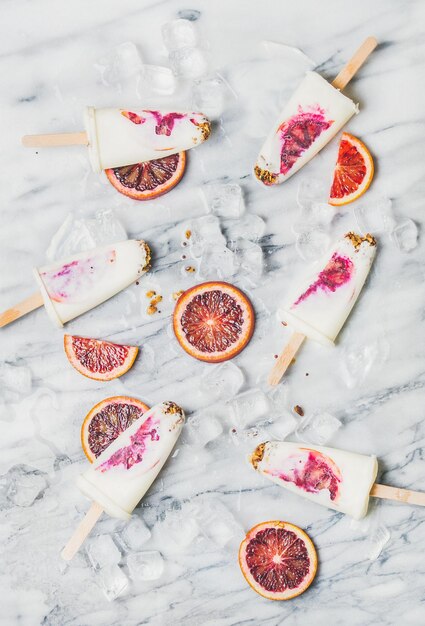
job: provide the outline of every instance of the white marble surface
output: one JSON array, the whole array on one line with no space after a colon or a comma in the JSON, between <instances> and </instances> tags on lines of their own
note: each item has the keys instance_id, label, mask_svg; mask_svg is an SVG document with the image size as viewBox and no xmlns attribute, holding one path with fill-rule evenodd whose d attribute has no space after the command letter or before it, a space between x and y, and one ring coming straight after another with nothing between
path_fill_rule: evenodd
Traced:
<instances>
[{"instance_id":1,"label":"white marble surface","mask_svg":"<svg viewBox=\"0 0 425 626\"><path fill-rule=\"evenodd\" d=\"M286 493L255 474L245 462L246 444L235 446L228 432L233 426L226 407L216 407L224 432L205 448L197 448L185 433L172 460L137 511L155 531L142 550L160 549L165 561L164 573L156 582L130 582L124 594L109 603L83 550L67 569L59 559L60 550L88 506L73 482L86 463L79 441L80 423L90 407L106 396L127 393L152 404L170 398L190 412L210 406L213 399L200 392L199 377L210 369L183 353L170 333L171 293L199 281L197 274L182 277L181 243L187 221L205 213L197 187L208 182L236 182L243 187L248 212L262 217L267 225L261 243L265 261L264 276L252 286L240 272L233 281L248 290L257 309L258 325L249 347L234 361L246 375L243 391L264 384L264 377L290 333L274 320L280 294L305 264L295 250L296 194L302 179L329 177L332 148L280 188L269 190L256 184L250 172L269 121L302 76L304 62L285 59L264 61L263 39L300 47L331 78L366 35L374 34L382 44L346 92L360 103L361 111L348 128L365 140L376 158L377 170L372 188L360 203L373 211L378 199L391 198L396 219L412 218L421 229L424 209L425 71L424 3L390 0L266 2L190 2L175 1L67 2L17 0L2 2L1 72L1 191L0 302L3 310L35 290L30 267L43 261L50 239L71 211L90 218L97 209L113 207L130 237L143 236L153 247L155 258L151 275L112 300L67 326L67 332L140 344L142 357L123 379L102 385L79 376L68 364L62 348L62 331L52 327L43 309L0 331L1 361L23 369L14 372L15 391L2 382L0 456L0 623L6 625L191 625L226 626L236 624L424 624L424 509L379 501L361 526L354 526L349 519ZM419 246L409 254L398 251L386 233L379 237L379 255L360 301L334 349L308 343L285 381L287 412L299 403L308 415L317 410L329 411L343 422L330 444L379 456L381 481L425 491L424 434L424 240L420 229ZM120 42L134 41L148 63L162 65L167 61L160 39L160 25L189 8L198 21L213 69L219 70L235 91L210 142L193 152L185 178L174 191L155 202L140 204L123 198L90 174L87 158L82 149L25 150L18 144L21 133L79 130L82 104L104 105L137 101L133 83L120 90L103 86L92 64ZM318 549L321 568L310 591L288 603L274 603L257 596L244 582L236 560L241 531L223 548L199 533L186 548L176 549L160 520L173 520L180 502L189 517L198 503L205 512L217 499L245 530L265 519L286 519L308 530ZM338 211L327 232L333 237L355 227L354 204ZM375 528L384 525L392 536L377 560L368 559ZM145 293L152 285L165 297L160 315L147 317ZM95 528L98 535L122 532L118 521L103 519ZM178 105L191 104L183 86L173 101ZM129 577L127 554L123 553L120 568ZM347 362L355 372L347 380Z\"/></svg>"}]
</instances>

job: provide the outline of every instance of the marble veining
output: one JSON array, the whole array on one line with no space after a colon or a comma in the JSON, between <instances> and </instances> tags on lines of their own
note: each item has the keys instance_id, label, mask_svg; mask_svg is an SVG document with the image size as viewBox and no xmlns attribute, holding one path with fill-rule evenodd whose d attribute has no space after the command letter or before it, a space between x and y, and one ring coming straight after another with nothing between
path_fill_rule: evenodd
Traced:
<instances>
[{"instance_id":1,"label":"marble veining","mask_svg":"<svg viewBox=\"0 0 425 626\"><path fill-rule=\"evenodd\" d=\"M31 267L44 265L50 240L69 214L87 219L100 209L113 208L130 238L144 238L153 249L152 270L135 285L62 329L54 328L42 308L0 331L0 625L165 626L304 625L422 625L425 621L424 597L425 509L388 502L372 501L369 516L359 523L279 489L252 470L246 459L248 452L293 417L296 403L308 414L326 410L343 423L328 444L378 457L380 482L425 491L424 430L424 242L422 226L424 212L425 74L424 5L419 1L382 0L342 3L337 0L253 3L159 1L71 2L16 0L2 3L2 36L0 40L1 161L0 300L2 311L35 291ZM382 198L391 199L395 220L413 219L419 228L419 245L408 254L397 250L387 233L377 233L378 253L366 286L334 349L307 341L283 385L283 417L263 418L242 428L234 424L227 405L203 391L201 383L210 366L190 358L177 345L170 326L174 292L200 282L199 264L182 245L185 231L195 219L207 214L198 189L206 183L238 183L243 189L247 215L261 216L266 230L257 243L263 248L264 272L257 279L240 270L231 280L250 295L257 314L257 327L250 345L234 361L245 374L242 392L255 388L266 389L266 376L290 334L274 316L293 277L304 272L306 263L297 253L295 231L300 212L296 199L302 179L329 180L335 155L335 142L299 173L274 190L256 183L251 170L271 123L307 69L315 68L330 80L367 35L376 35L380 46L344 93L360 104L360 114L349 121L348 130L365 141L376 159L377 172L369 192L357 203L338 209L324 233L332 240L357 227L354 211L358 203L373 211ZM23 133L81 131L82 106L191 107L190 84L181 84L174 97L141 96L131 81L123 87L106 87L93 64L124 40L138 44L146 64L168 64L160 35L161 24L177 17L186 17L198 24L211 67L229 86L226 106L207 143L190 152L186 176L172 192L152 202L137 203L119 195L91 171L84 149L26 150L19 143ZM165 568L159 580L134 581L128 568L128 549L122 546L123 522L105 517L96 525L95 536L110 536L121 551L120 569L130 583L116 600L108 602L84 549L66 568L58 554L89 506L74 484L87 465L79 440L81 421L93 405L108 396L126 394L152 405L169 398L185 408L189 421L212 411L222 431L205 446L196 443L195 423L186 425L174 453L136 512L153 533L141 550L162 552ZM237 564L237 548L245 530L267 519L285 519L306 529L317 546L320 566L315 582L304 595L284 604L264 600L247 586ZM104 384L81 377L69 364L63 350L63 332L100 337L141 346L141 353L132 370L120 379ZM159 313L149 317L145 293L153 288L163 296ZM289 62L270 42L295 46L306 54ZM391 536L377 559L368 558L383 526ZM216 514L233 533L229 542L214 535ZM227 240L235 225L232 219L220 218L220 227ZM194 275L183 271L188 262L196 267Z\"/></svg>"}]
</instances>

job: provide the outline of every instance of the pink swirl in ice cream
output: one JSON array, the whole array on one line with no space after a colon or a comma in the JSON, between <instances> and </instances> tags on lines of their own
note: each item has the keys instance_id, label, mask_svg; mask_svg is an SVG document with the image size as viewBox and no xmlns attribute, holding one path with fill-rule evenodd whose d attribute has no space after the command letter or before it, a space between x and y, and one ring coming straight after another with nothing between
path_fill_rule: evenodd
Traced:
<instances>
[{"instance_id":1,"label":"pink swirl in ice cream","mask_svg":"<svg viewBox=\"0 0 425 626\"><path fill-rule=\"evenodd\" d=\"M186 117L186 115L182 113L172 112L162 115L159 111L149 110L143 110L144 117L136 113L127 111L121 111L122 115L126 117L135 124L144 124L149 118L155 120L155 134L160 135L170 136L174 128L176 120L180 120Z\"/></svg>"},{"instance_id":2,"label":"pink swirl in ice cream","mask_svg":"<svg viewBox=\"0 0 425 626\"><path fill-rule=\"evenodd\" d=\"M279 127L277 133L282 143L281 152L281 156L280 173L287 174L294 164L319 136L333 124L333 120L327 120L325 116L325 111L318 105L313 105L309 111L304 111L299 105L297 114L284 121Z\"/></svg>"},{"instance_id":3,"label":"pink swirl in ice cream","mask_svg":"<svg viewBox=\"0 0 425 626\"><path fill-rule=\"evenodd\" d=\"M317 451L305 448L300 448L298 453L291 455L276 469L265 470L265 472L278 477L284 481L293 483L298 487L310 493L318 493L323 490L328 490L330 499L335 502L339 495L339 486L342 480L342 476L338 467L331 458Z\"/></svg>"},{"instance_id":4,"label":"pink swirl in ice cream","mask_svg":"<svg viewBox=\"0 0 425 626\"><path fill-rule=\"evenodd\" d=\"M199 133L204 141L208 138L211 132L211 125L207 118L201 113L187 113L171 112L163 114L159 111L153 110L143 110L139 113L121 110L121 114L135 124L140 125L145 124L146 132L151 135L170 137L177 127L178 122L182 123L181 133L190 132L191 124L197 128L197 132L192 139L194 145L199 142ZM164 149L163 145L156 149ZM167 146L166 149L171 149L171 146Z\"/></svg>"},{"instance_id":5,"label":"pink swirl in ice cream","mask_svg":"<svg viewBox=\"0 0 425 626\"><path fill-rule=\"evenodd\" d=\"M160 437L157 428L159 423L158 419L151 416L143 422L138 430L130 438L130 444L119 449L115 452L105 461L95 468L103 473L113 467L123 465L126 470L143 461L151 442L159 441ZM159 458L155 461L153 466L159 462Z\"/></svg>"},{"instance_id":6,"label":"pink swirl in ice cream","mask_svg":"<svg viewBox=\"0 0 425 626\"><path fill-rule=\"evenodd\" d=\"M354 264L350 259L335 252L326 266L325 269L320 272L317 280L309 286L307 290L302 294L298 298L292 306L292 308L309 297L313 293L320 289L326 292L334 292L339 288L349 282L354 272Z\"/></svg>"},{"instance_id":7,"label":"pink swirl in ice cream","mask_svg":"<svg viewBox=\"0 0 425 626\"><path fill-rule=\"evenodd\" d=\"M62 302L66 300L71 300L74 302L80 301L86 297L105 272L109 263L113 263L116 258L116 251L113 249L93 255L92 257L72 261L63 265L58 269L50 270L46 270L40 273L41 278L51 299L57 302Z\"/></svg>"}]
</instances>

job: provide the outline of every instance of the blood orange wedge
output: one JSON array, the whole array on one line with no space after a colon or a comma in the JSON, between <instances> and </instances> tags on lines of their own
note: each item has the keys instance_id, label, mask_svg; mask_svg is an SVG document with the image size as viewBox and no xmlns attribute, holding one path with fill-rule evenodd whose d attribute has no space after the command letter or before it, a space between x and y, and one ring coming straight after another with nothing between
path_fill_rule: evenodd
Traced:
<instances>
[{"instance_id":1,"label":"blood orange wedge","mask_svg":"<svg viewBox=\"0 0 425 626\"><path fill-rule=\"evenodd\" d=\"M182 177L186 166L186 154L184 151L177 154L172 155L159 159L139 163L132 165L116 168L112 168L105 170L107 177L113 186L121 193L135 200L150 200L166 193L175 187Z\"/></svg>"},{"instance_id":2,"label":"blood orange wedge","mask_svg":"<svg viewBox=\"0 0 425 626\"><path fill-rule=\"evenodd\" d=\"M142 402L136 399L124 396L114 396L106 399L94 406L85 418L82 425L81 432L81 439L83 450L90 462L92 462L127 428L137 419L143 415L148 409L148 406Z\"/></svg>"},{"instance_id":3,"label":"blood orange wedge","mask_svg":"<svg viewBox=\"0 0 425 626\"><path fill-rule=\"evenodd\" d=\"M254 329L255 317L253 308L247 297L238 289L232 285L224 282L206 282L192 288L183 293L178 300L175 307L173 321L175 335L183 349L192 356L200 360L208 362L218 362L227 360L235 356L244 349L251 338Z\"/></svg>"},{"instance_id":4,"label":"blood orange wedge","mask_svg":"<svg viewBox=\"0 0 425 626\"><path fill-rule=\"evenodd\" d=\"M259 524L250 530L241 544L239 551L239 563L243 574L248 583L256 592L265 597L274 600L288 600L301 594L309 587L315 576L317 569L317 556L315 548L309 536L298 527L283 521L272 521Z\"/></svg>"},{"instance_id":5,"label":"blood orange wedge","mask_svg":"<svg viewBox=\"0 0 425 626\"><path fill-rule=\"evenodd\" d=\"M298 160L311 146L323 132L329 129L334 121L326 119L324 111L318 106L314 110L304 111L300 109L298 113L282 123L277 132L277 136L273 141L279 141L281 145L280 150L280 172L271 172L256 166L254 169L255 176L266 185L273 185L279 182L279 173L285 175L289 172Z\"/></svg>"},{"instance_id":6,"label":"blood orange wedge","mask_svg":"<svg viewBox=\"0 0 425 626\"><path fill-rule=\"evenodd\" d=\"M85 376L96 380L105 381L114 379L120 377L130 369L133 364L138 352L138 347L116 344L106 341L76 336L64 335L64 348L69 361L76 370Z\"/></svg>"},{"instance_id":7,"label":"blood orange wedge","mask_svg":"<svg viewBox=\"0 0 425 626\"><path fill-rule=\"evenodd\" d=\"M374 172L374 164L373 159L368 149L362 141L348 133L343 133L341 138L336 166L334 173L334 177L330 193L329 204L335 206L339 206L347 204L359 198L369 187L373 178Z\"/></svg>"}]
</instances>

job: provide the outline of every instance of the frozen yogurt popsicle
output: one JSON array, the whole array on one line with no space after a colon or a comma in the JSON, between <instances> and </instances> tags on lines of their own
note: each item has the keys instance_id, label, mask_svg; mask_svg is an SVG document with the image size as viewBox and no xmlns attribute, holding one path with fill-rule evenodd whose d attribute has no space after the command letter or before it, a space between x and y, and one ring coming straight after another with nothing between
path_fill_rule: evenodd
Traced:
<instances>
[{"instance_id":1,"label":"frozen yogurt popsicle","mask_svg":"<svg viewBox=\"0 0 425 626\"><path fill-rule=\"evenodd\" d=\"M160 158L193 148L208 139L211 132L211 123L202 113L187 111L177 112L168 110L101 108L87 107L84 115L85 132L53 135L31 135L23 137L23 144L28 147L81 144L88 146L89 156L92 167L96 173L104 169L124 166Z\"/></svg>"},{"instance_id":2,"label":"frozen yogurt popsicle","mask_svg":"<svg viewBox=\"0 0 425 626\"><path fill-rule=\"evenodd\" d=\"M273 185L282 183L294 174L321 150L341 129L358 110L357 105L335 88L316 72L308 72L303 80L285 107L262 147L255 166L254 171L257 178L266 185Z\"/></svg>"},{"instance_id":3,"label":"frozen yogurt popsicle","mask_svg":"<svg viewBox=\"0 0 425 626\"><path fill-rule=\"evenodd\" d=\"M322 259L311 267L302 281L298 282L290 291L282 308L278 309L278 317L293 328L294 332L289 344L277 361L269 378L270 384L274 385L279 382L305 337L310 338L323 344L333 344L355 303L365 282L376 253L376 241L370 233L363 237L350 231L340 239Z\"/></svg>"},{"instance_id":4,"label":"frozen yogurt popsicle","mask_svg":"<svg viewBox=\"0 0 425 626\"><path fill-rule=\"evenodd\" d=\"M342 94L340 90L344 88L378 43L371 36L363 44L350 61L331 84L316 72L308 72L284 108L261 149L253 171L257 179L268 186L282 183L294 174L321 150L342 128L354 114L358 112L358 107L351 99Z\"/></svg>"},{"instance_id":5,"label":"frozen yogurt popsicle","mask_svg":"<svg viewBox=\"0 0 425 626\"><path fill-rule=\"evenodd\" d=\"M167 460L181 432L185 418L183 410L173 402L167 401L155 406L136 420L103 451L86 472L77 479L77 484L80 489L92 502L91 507L62 552L62 557L66 560L70 560L78 550L104 510L111 517L128 520L136 506L146 493Z\"/></svg>"},{"instance_id":6,"label":"frozen yogurt popsicle","mask_svg":"<svg viewBox=\"0 0 425 626\"><path fill-rule=\"evenodd\" d=\"M107 300L134 282L148 270L151 256L149 247L144 241L127 240L83 252L70 258L52 263L34 270L34 274L40 291L21 303L0 315L0 326L4 326L30 311L43 305L52 321L61 328L65 323L86 312Z\"/></svg>"},{"instance_id":7,"label":"frozen yogurt popsicle","mask_svg":"<svg viewBox=\"0 0 425 626\"><path fill-rule=\"evenodd\" d=\"M370 491L375 481L378 467L376 457L363 455L319 446L312 448L305 444L273 441L259 445L250 459L255 469L269 479L293 492L303 496L310 500L347 514L356 519L364 517L367 512Z\"/></svg>"},{"instance_id":8,"label":"frozen yogurt popsicle","mask_svg":"<svg viewBox=\"0 0 425 626\"><path fill-rule=\"evenodd\" d=\"M298 283L289 295L283 308L279 310L278 315L282 321L286 321L294 330L323 344L333 344L338 334L350 313L358 297L367 277L376 253L376 240L369 233L364 237L350 232L337 242L329 252L316 264L311 267L302 281Z\"/></svg>"},{"instance_id":9,"label":"frozen yogurt popsicle","mask_svg":"<svg viewBox=\"0 0 425 626\"><path fill-rule=\"evenodd\" d=\"M102 506L103 510L111 516L123 519L129 519L133 510L152 484L171 452L180 434L184 421L184 414L181 408L172 402L165 402L155 406L138 419L105 449L84 474L78 478L77 484L85 495Z\"/></svg>"},{"instance_id":10,"label":"frozen yogurt popsicle","mask_svg":"<svg viewBox=\"0 0 425 626\"><path fill-rule=\"evenodd\" d=\"M268 479L292 492L303 496L312 501L348 515L359 520L366 515L370 496L425 506L425 493L396 488L375 483L378 468L377 457L344 451L332 448L287 442L273 441L260 444L251 456L250 461L254 468Z\"/></svg>"},{"instance_id":11,"label":"frozen yogurt popsicle","mask_svg":"<svg viewBox=\"0 0 425 626\"><path fill-rule=\"evenodd\" d=\"M90 160L94 171L99 172L104 169L122 166L163 157L193 148L209 138L211 130L210 121L201 113L191 112L168 112L153 110L126 110L110 108L98 109L89 106L86 111L85 120Z\"/></svg>"}]
</instances>

